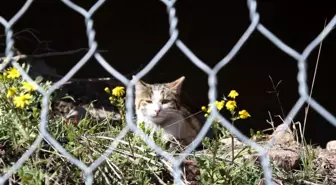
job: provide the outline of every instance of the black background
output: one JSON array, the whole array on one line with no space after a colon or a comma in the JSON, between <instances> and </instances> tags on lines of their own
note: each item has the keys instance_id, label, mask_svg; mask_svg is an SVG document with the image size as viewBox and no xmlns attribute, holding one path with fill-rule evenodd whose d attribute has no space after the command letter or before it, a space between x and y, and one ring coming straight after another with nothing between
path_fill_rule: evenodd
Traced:
<instances>
[{"instance_id":1,"label":"black background","mask_svg":"<svg viewBox=\"0 0 336 185\"><path fill-rule=\"evenodd\" d=\"M266 92L272 90L272 85L268 75L276 82L283 80L279 87L281 100L285 113L288 113L298 98L297 69L296 61L278 48L259 32L255 31L232 61L222 69L218 75L218 95L226 94L232 89L237 90L240 94L237 101L241 107L246 109L253 115L249 120L241 121L236 124L247 135L250 128L259 129L270 127L266 122L269 110L273 115L281 114L280 107L274 94ZM107 61L123 74L128 74L146 65L162 47L169 38L169 29L168 18L165 5L158 0L150 0L142 1L128 0L118 1L108 0L93 16L99 50L108 50L102 54ZM247 2L242 0L221 1L179 0L176 4L178 21L179 37L199 58L210 66L214 66L219 61L228 53L250 24L247 6ZM32 28L40 32L36 35L43 43L39 43L26 33L19 34L30 39L30 41L17 37L16 42L16 47L25 53L46 53L46 46L55 51L65 51L88 47L84 18L78 13L74 11L60 1L54 0L36 0L20 20L15 25L13 31L17 32L27 28ZM300 52L322 31L325 20L329 21L335 14L335 6L329 1L281 0L259 0L257 7L261 17L261 23L288 45ZM175 45L143 79L149 83L171 81L183 75L187 77L184 86L184 92L197 107L208 104L208 94L207 75L201 70L191 63ZM336 60L336 32L332 31L323 44L314 90L313 97L333 114L335 115L334 97L336 93L335 84L334 64ZM327 140L336 139L336 129L312 109L310 109L307 128L307 138L315 143L324 145ZM85 52L72 55L45 58L46 62L57 69L59 73L64 75L78 62ZM93 58L77 73L75 77L106 77L110 76ZM18 0L1 2L0 15L7 19L13 16L22 6L25 1ZM318 49L315 49L308 59L308 83L311 84ZM87 10L96 1L90 0L75 0ZM303 110L294 120L303 122ZM278 118L274 118L277 124L281 123ZM4 43L4 36L0 42ZM39 50L35 51L39 45Z\"/></svg>"}]
</instances>

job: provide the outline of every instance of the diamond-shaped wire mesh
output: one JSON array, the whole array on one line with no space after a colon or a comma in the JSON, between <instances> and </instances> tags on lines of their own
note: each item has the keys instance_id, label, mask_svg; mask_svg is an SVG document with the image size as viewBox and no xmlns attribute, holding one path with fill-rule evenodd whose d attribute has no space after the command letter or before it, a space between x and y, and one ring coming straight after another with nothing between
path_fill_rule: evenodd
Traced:
<instances>
[{"instance_id":1,"label":"diamond-shaped wire mesh","mask_svg":"<svg viewBox=\"0 0 336 185\"><path fill-rule=\"evenodd\" d=\"M229 53L212 69L205 63L196 57L178 37L179 33L177 27L176 9L174 7L176 0L160 0L166 5L169 19L169 28L170 38L162 48L148 64L148 65L139 72L133 80L129 80L107 63L100 54L96 52L97 46L93 24L92 16L98 8L102 6L105 0L98 0L88 11L80 7L69 0L60 0L68 7L82 15L85 19L86 30L88 38L89 50L86 54L62 79L56 82L47 92L40 87L36 88L43 96L42 105L43 107L41 115L40 134L31 146L12 167L7 173L0 177L0 184L4 184L12 174L16 172L35 150L44 138L47 141L71 162L84 171L86 178L86 184L93 184L93 179L92 172L113 152L114 148L118 145L118 141L124 137L129 130L130 130L141 136L149 146L173 164L174 168L174 177L176 184L182 184L180 177L180 171L179 167L186 155L190 154L201 141L210 127L213 120L218 119L222 124L225 127L242 141L258 151L261 157L261 161L267 185L273 184L271 180L271 169L269 166L269 160L265 149L254 142L244 135L233 126L213 108L211 114L192 145L191 144L179 158L175 158L167 152L161 149L140 130L136 126L133 120L133 88L137 79L141 79L146 74L154 67L168 50L175 44L190 60L194 64L202 70L208 75L209 95L209 102L213 102L217 99L216 90L217 79L216 74L232 59L254 31L258 31L262 34L281 50L297 60L298 70L297 78L299 85L298 89L300 97L295 104L286 118L285 122L288 128L290 124L290 118L294 117L305 102L309 103L313 108L332 124L336 127L336 118L312 98L309 97L306 79L307 74L306 69L306 59L312 51L328 34L336 24L336 16L328 23L324 29L305 49L301 54L285 44L259 22L260 17L256 9L258 3L254 0L247 0L247 4L251 23L247 29ZM68 153L46 130L48 113L48 98L52 92L68 81L88 60L92 56L112 75L123 83L127 87L126 110L126 118L128 126L121 131L118 137L109 147L101 157L88 166ZM6 57L10 59L11 64L19 70L24 79L30 82L34 82L24 71L14 59L12 48L14 44L12 27L29 8L34 0L27 0L23 7L8 21L0 16L0 23L4 26L6 35ZM272 146L275 140L272 140L267 147ZM7 66L2 65L0 71Z\"/></svg>"}]
</instances>

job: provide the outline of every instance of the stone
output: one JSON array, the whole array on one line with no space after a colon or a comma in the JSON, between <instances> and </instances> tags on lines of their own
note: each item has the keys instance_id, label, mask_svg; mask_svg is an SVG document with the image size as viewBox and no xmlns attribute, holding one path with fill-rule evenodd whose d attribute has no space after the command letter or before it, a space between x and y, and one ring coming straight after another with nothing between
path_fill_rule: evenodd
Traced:
<instances>
[{"instance_id":1,"label":"stone","mask_svg":"<svg viewBox=\"0 0 336 185\"><path fill-rule=\"evenodd\" d=\"M200 185L197 179L198 176L200 176L200 170L199 166L196 161L190 160L184 160L182 164L182 168L185 173L186 180L191 184L194 185Z\"/></svg>"},{"instance_id":2,"label":"stone","mask_svg":"<svg viewBox=\"0 0 336 185\"><path fill-rule=\"evenodd\" d=\"M336 140L331 140L333 141L329 141L326 146L326 150L330 152L335 152L336 154Z\"/></svg>"},{"instance_id":3,"label":"stone","mask_svg":"<svg viewBox=\"0 0 336 185\"><path fill-rule=\"evenodd\" d=\"M269 141L270 141L275 138L275 143L269 148L267 149L267 153L269 157L270 160L274 162L277 166L285 170L288 170L295 169L299 166L300 158L300 154L298 144L296 141L292 132L285 124L281 124L275 129L274 133L271 136ZM259 154L254 153L249 159L258 159L260 162L260 158ZM270 142L265 142L268 143Z\"/></svg>"},{"instance_id":4,"label":"stone","mask_svg":"<svg viewBox=\"0 0 336 185\"><path fill-rule=\"evenodd\" d=\"M289 146L296 145L296 142L294 136L292 132L289 128L289 126L286 130L287 125L283 123L276 127L275 131L274 132L271 137L271 139L275 138L275 145L280 145L288 147Z\"/></svg>"},{"instance_id":5,"label":"stone","mask_svg":"<svg viewBox=\"0 0 336 185\"><path fill-rule=\"evenodd\" d=\"M329 151L325 149L321 149L318 154L317 157L316 161L318 162L318 166L319 166L323 169L329 171L329 172L334 171L336 170L336 153L334 152Z\"/></svg>"},{"instance_id":6,"label":"stone","mask_svg":"<svg viewBox=\"0 0 336 185\"><path fill-rule=\"evenodd\" d=\"M289 170L297 168L299 166L300 158L300 154L297 150L288 148L286 149L269 149L267 153L268 153L270 160L272 160L276 165L285 170Z\"/></svg>"}]
</instances>

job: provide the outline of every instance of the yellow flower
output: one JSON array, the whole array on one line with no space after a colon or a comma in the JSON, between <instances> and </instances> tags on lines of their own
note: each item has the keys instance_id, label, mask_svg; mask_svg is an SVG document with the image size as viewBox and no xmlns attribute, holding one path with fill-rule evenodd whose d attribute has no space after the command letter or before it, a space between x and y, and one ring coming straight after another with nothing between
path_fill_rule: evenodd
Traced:
<instances>
[{"instance_id":1,"label":"yellow flower","mask_svg":"<svg viewBox=\"0 0 336 185\"><path fill-rule=\"evenodd\" d=\"M7 98L10 98L11 97L16 93L17 89L13 87L11 87L10 89L9 87L7 94Z\"/></svg>"},{"instance_id":2,"label":"yellow flower","mask_svg":"<svg viewBox=\"0 0 336 185\"><path fill-rule=\"evenodd\" d=\"M236 101L232 100L229 100L226 104L227 111L228 110L232 112L237 106Z\"/></svg>"},{"instance_id":3,"label":"yellow flower","mask_svg":"<svg viewBox=\"0 0 336 185\"><path fill-rule=\"evenodd\" d=\"M106 88L105 86L104 91L109 94L111 93L109 88L107 87Z\"/></svg>"},{"instance_id":4,"label":"yellow flower","mask_svg":"<svg viewBox=\"0 0 336 185\"><path fill-rule=\"evenodd\" d=\"M3 59L3 62L7 62L5 63L9 62L9 57L5 57L7 58Z\"/></svg>"},{"instance_id":5,"label":"yellow flower","mask_svg":"<svg viewBox=\"0 0 336 185\"><path fill-rule=\"evenodd\" d=\"M202 111L206 112L207 110L208 109L204 106L202 106L201 109Z\"/></svg>"},{"instance_id":6,"label":"yellow flower","mask_svg":"<svg viewBox=\"0 0 336 185\"><path fill-rule=\"evenodd\" d=\"M210 117L208 116L210 115L206 113L204 116L206 118Z\"/></svg>"},{"instance_id":7,"label":"yellow flower","mask_svg":"<svg viewBox=\"0 0 336 185\"><path fill-rule=\"evenodd\" d=\"M224 100L220 101L216 101L216 106L218 110L222 110L224 106L225 102Z\"/></svg>"},{"instance_id":8,"label":"yellow flower","mask_svg":"<svg viewBox=\"0 0 336 185\"><path fill-rule=\"evenodd\" d=\"M21 87L29 92L38 90L37 89L37 88L36 84L32 84L28 82L22 82L22 84L23 86Z\"/></svg>"},{"instance_id":9,"label":"yellow flower","mask_svg":"<svg viewBox=\"0 0 336 185\"><path fill-rule=\"evenodd\" d=\"M20 108L24 108L26 106L24 105L28 105L32 102L29 101L32 99L32 95L28 93L26 94L21 93L19 96L15 96L14 99L14 103L16 107Z\"/></svg>"},{"instance_id":10,"label":"yellow flower","mask_svg":"<svg viewBox=\"0 0 336 185\"><path fill-rule=\"evenodd\" d=\"M118 86L116 87L112 90L112 95L117 96L115 97L120 97L124 95L125 93L124 87Z\"/></svg>"},{"instance_id":11,"label":"yellow flower","mask_svg":"<svg viewBox=\"0 0 336 185\"><path fill-rule=\"evenodd\" d=\"M251 116L246 110L242 110L240 111L239 112L239 116L241 119L245 119L249 117L251 117Z\"/></svg>"},{"instance_id":12,"label":"yellow flower","mask_svg":"<svg viewBox=\"0 0 336 185\"><path fill-rule=\"evenodd\" d=\"M19 77L20 75L20 73L16 68L12 67L8 70L7 78L11 78L14 79Z\"/></svg>"},{"instance_id":13,"label":"yellow flower","mask_svg":"<svg viewBox=\"0 0 336 185\"><path fill-rule=\"evenodd\" d=\"M240 94L235 90L231 90L228 96L229 97L234 99Z\"/></svg>"}]
</instances>

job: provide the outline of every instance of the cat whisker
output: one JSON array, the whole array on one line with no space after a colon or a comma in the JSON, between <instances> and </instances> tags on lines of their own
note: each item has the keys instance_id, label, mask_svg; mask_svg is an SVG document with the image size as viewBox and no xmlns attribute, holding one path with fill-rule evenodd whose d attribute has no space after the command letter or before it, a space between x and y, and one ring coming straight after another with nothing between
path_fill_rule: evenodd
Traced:
<instances>
[{"instance_id":1,"label":"cat whisker","mask_svg":"<svg viewBox=\"0 0 336 185\"><path fill-rule=\"evenodd\" d=\"M165 113L185 113L183 111L174 109L168 109L170 110L165 110ZM194 114L196 114L200 113L198 112L196 113ZM200 112L201 112L201 111L200 110Z\"/></svg>"},{"instance_id":2,"label":"cat whisker","mask_svg":"<svg viewBox=\"0 0 336 185\"><path fill-rule=\"evenodd\" d=\"M190 115L191 116L185 117L185 118L172 123L167 125L168 126L166 126L162 128L166 128L174 125L180 122L181 121L183 121L198 114L202 112L203 111L199 111L195 113Z\"/></svg>"}]
</instances>

